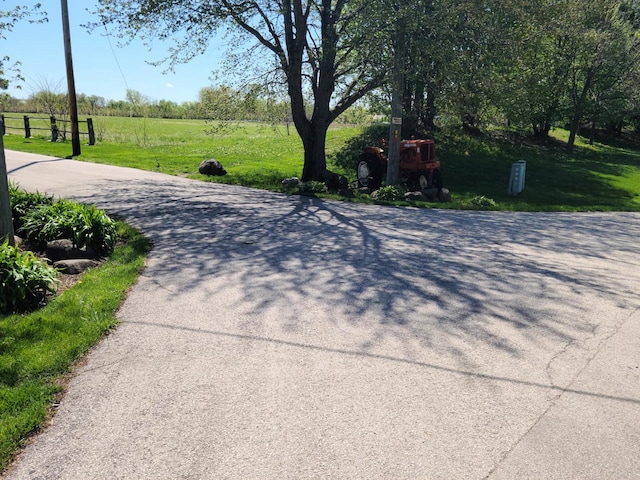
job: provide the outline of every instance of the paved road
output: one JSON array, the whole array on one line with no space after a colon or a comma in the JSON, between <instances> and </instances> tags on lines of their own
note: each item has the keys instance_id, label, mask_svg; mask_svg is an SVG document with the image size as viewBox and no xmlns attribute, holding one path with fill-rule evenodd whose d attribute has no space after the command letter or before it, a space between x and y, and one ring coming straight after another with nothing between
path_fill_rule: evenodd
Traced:
<instances>
[{"instance_id":1,"label":"paved road","mask_svg":"<svg viewBox=\"0 0 640 480\"><path fill-rule=\"evenodd\" d=\"M356 205L198 182L146 172L7 152L10 177L26 188L95 203L143 230L155 242L148 266L119 313L122 325L96 348L75 377L50 427L31 443L5 477L11 479L314 479L640 479L640 216L632 214L553 214L462 212Z\"/></svg>"}]
</instances>

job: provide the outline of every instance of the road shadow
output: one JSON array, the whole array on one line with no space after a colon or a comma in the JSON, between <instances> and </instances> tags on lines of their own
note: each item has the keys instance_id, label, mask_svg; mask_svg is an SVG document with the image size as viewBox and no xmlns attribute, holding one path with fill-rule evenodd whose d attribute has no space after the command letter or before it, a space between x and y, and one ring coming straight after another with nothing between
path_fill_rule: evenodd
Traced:
<instances>
[{"instance_id":1,"label":"road shadow","mask_svg":"<svg viewBox=\"0 0 640 480\"><path fill-rule=\"evenodd\" d=\"M517 360L523 355L524 345L569 345L591 337L603 322L613 328L629 310L640 306L635 290L639 262L636 245L640 228L635 214L548 214L450 211L372 206L325 201L310 197L284 195L238 187L169 179L123 182L104 181L94 187L99 193L75 198L80 201L96 203L138 227L150 237L155 247L147 274L161 282L169 301L200 289L204 303L208 295L229 296L231 306L239 312L251 312L251 324L242 326L247 331L260 332L261 312L277 312L282 336L292 335L314 320L367 332L355 349L373 354L384 341L402 345L401 357L418 361L425 353L457 357L460 366L471 370L480 366L469 352L469 344L497 350ZM621 318L598 319L598 303L619 309ZM242 285L242 298L232 297L224 281ZM212 289L210 279L220 279Z\"/></svg>"}]
</instances>

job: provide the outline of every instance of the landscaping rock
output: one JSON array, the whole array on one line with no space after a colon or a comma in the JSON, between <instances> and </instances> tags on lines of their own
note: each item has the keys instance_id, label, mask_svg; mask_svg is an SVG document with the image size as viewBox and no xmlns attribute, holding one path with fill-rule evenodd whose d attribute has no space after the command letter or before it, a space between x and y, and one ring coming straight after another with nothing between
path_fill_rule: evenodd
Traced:
<instances>
[{"instance_id":1,"label":"landscaping rock","mask_svg":"<svg viewBox=\"0 0 640 480\"><path fill-rule=\"evenodd\" d=\"M223 176L227 174L227 172L224 168L220 162L214 159L210 159L202 162L199 166L199 173L206 175L213 176Z\"/></svg>"},{"instance_id":2,"label":"landscaping rock","mask_svg":"<svg viewBox=\"0 0 640 480\"><path fill-rule=\"evenodd\" d=\"M283 180L282 180L281 184L285 187L290 188L294 188L299 186L300 182L299 178L295 177L290 177L292 178L287 178Z\"/></svg>"},{"instance_id":3,"label":"landscaping rock","mask_svg":"<svg viewBox=\"0 0 640 480\"><path fill-rule=\"evenodd\" d=\"M348 188L348 181L345 177L335 173L328 170L323 171L323 181L328 189L334 191Z\"/></svg>"},{"instance_id":4,"label":"landscaping rock","mask_svg":"<svg viewBox=\"0 0 640 480\"><path fill-rule=\"evenodd\" d=\"M409 201L426 201L427 197L420 191L412 191L404 193L404 198Z\"/></svg>"},{"instance_id":5,"label":"landscaping rock","mask_svg":"<svg viewBox=\"0 0 640 480\"><path fill-rule=\"evenodd\" d=\"M99 265L99 262L89 259L68 259L54 262L54 268L59 269L62 273L67 274L78 274L82 273L88 269Z\"/></svg>"},{"instance_id":6,"label":"landscaping rock","mask_svg":"<svg viewBox=\"0 0 640 480\"><path fill-rule=\"evenodd\" d=\"M93 258L96 256L91 252L89 252L85 249L76 248L72 241L69 239L61 239L48 242L46 248L46 256L53 261L72 259L86 259Z\"/></svg>"},{"instance_id":7,"label":"landscaping rock","mask_svg":"<svg viewBox=\"0 0 640 480\"><path fill-rule=\"evenodd\" d=\"M439 201L444 203L451 202L452 198L451 199L451 194L449 190L445 188L442 188L438 193L437 197Z\"/></svg>"},{"instance_id":8,"label":"landscaping rock","mask_svg":"<svg viewBox=\"0 0 640 480\"><path fill-rule=\"evenodd\" d=\"M433 187L421 190L421 193L424 194L427 199L431 201L436 200L438 193L438 188L436 187Z\"/></svg>"}]
</instances>

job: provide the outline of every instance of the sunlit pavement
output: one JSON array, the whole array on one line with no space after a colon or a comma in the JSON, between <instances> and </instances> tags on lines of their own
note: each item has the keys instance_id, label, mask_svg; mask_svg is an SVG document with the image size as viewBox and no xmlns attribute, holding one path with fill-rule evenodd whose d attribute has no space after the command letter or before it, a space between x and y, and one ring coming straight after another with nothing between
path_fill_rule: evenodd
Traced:
<instances>
[{"instance_id":1,"label":"sunlit pavement","mask_svg":"<svg viewBox=\"0 0 640 480\"><path fill-rule=\"evenodd\" d=\"M143 231L154 243L147 268L118 314L122 324L93 351L73 379L50 426L30 444L7 474L10 479L202 478L273 479L341 478L353 479L640 479L640 215L625 213L554 214L446 211L351 204L199 182L159 174L7 151L9 177L25 188L95 204Z\"/></svg>"}]
</instances>

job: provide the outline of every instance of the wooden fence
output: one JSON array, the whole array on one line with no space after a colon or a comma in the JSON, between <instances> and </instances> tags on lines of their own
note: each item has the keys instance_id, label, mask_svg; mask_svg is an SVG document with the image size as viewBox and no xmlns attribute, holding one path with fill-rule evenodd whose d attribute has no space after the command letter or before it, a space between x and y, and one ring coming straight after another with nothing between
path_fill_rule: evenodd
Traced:
<instances>
[{"instance_id":1,"label":"wooden fence","mask_svg":"<svg viewBox=\"0 0 640 480\"><path fill-rule=\"evenodd\" d=\"M34 116L24 115L23 117L9 116L0 113L0 117L2 128L2 135L5 135L8 129L23 131L26 138L31 138L31 134L33 130L43 130L51 132L51 141L56 142L60 137L60 130L59 125L63 125L64 131L68 131L66 125L71 121L67 119L58 119L54 116L47 117L45 116ZM79 131L79 134L88 136L89 141L88 145L95 145L95 136L92 118L88 118L85 120L79 120L79 124L87 124L87 132ZM23 120L20 127L7 125L6 120ZM32 126L32 120L41 121L40 124L46 124L46 127Z\"/></svg>"}]
</instances>

